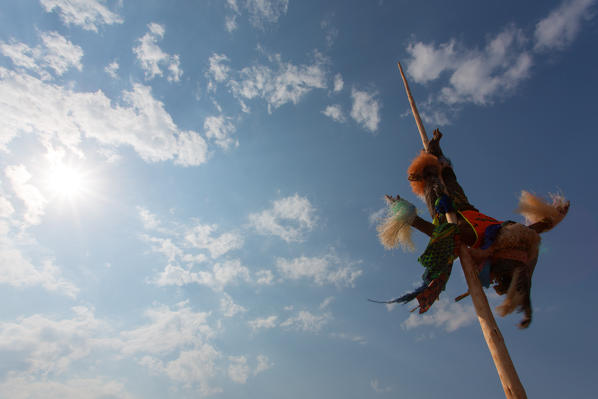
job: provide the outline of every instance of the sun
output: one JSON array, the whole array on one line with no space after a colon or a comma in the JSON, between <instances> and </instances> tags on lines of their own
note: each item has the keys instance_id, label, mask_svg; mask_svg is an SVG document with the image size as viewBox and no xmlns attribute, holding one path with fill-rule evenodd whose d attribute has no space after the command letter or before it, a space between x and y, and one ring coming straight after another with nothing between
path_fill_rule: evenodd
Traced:
<instances>
[{"instance_id":1,"label":"sun","mask_svg":"<svg viewBox=\"0 0 598 399\"><path fill-rule=\"evenodd\" d=\"M48 171L46 182L48 188L52 195L59 198L71 200L71 201L80 199L90 192L90 182L87 171L75 165L71 165L64 163L58 163L51 166Z\"/></svg>"}]
</instances>

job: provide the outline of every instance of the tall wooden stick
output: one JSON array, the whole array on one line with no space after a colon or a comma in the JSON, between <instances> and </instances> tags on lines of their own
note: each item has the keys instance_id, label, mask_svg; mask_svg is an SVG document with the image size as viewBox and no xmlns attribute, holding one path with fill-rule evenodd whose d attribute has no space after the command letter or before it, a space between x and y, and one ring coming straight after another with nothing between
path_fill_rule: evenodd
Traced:
<instances>
[{"instance_id":1,"label":"tall wooden stick","mask_svg":"<svg viewBox=\"0 0 598 399\"><path fill-rule=\"evenodd\" d=\"M465 245L461 245L459 249L459 257L467 283L470 295L472 299L483 334L499 375L506 398L511 399L527 399L525 390L519 378L510 356L502 335L498 327L491 311L477 274L477 269L468 249Z\"/></svg>"},{"instance_id":2,"label":"tall wooden stick","mask_svg":"<svg viewBox=\"0 0 598 399\"><path fill-rule=\"evenodd\" d=\"M408 83L403 71L403 70L401 65L399 61L398 66L404 85L414 118L418 128L424 149L426 151L428 151L429 145L429 141L424 127L420 117L417 109L416 104L411 93Z\"/></svg>"},{"instance_id":3,"label":"tall wooden stick","mask_svg":"<svg viewBox=\"0 0 598 399\"><path fill-rule=\"evenodd\" d=\"M468 249L464 244L458 248L460 260L472 300L483 334L497 370L507 399L527 399L526 393L521 383L509 354L502 335L495 321L477 274L477 269ZM424 149L428 152L429 142L426 133L401 65L397 63L399 68L411 107L420 135ZM448 222L457 224L458 220L455 212L445 214Z\"/></svg>"}]
</instances>

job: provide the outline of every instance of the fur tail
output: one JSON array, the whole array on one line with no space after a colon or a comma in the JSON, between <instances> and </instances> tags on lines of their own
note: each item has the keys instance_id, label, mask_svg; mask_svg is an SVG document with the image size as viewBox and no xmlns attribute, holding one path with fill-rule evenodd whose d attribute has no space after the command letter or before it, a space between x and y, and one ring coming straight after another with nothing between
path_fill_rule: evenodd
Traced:
<instances>
[{"instance_id":1,"label":"fur tail","mask_svg":"<svg viewBox=\"0 0 598 399\"><path fill-rule=\"evenodd\" d=\"M407 201L402 199L389 201L389 208L388 215L377 227L379 239L386 249L397 248L400 244L406 250L413 251L415 248L411 238L411 224L417 215L416 207Z\"/></svg>"},{"instance_id":2,"label":"fur tail","mask_svg":"<svg viewBox=\"0 0 598 399\"><path fill-rule=\"evenodd\" d=\"M563 220L569 209L570 203L565 197L559 194L549 194L553 203L549 203L541 198L524 190L521 193L517 212L523 215L526 219L526 224L531 225L541 222L547 226L541 232L547 231L551 229Z\"/></svg>"}]
</instances>

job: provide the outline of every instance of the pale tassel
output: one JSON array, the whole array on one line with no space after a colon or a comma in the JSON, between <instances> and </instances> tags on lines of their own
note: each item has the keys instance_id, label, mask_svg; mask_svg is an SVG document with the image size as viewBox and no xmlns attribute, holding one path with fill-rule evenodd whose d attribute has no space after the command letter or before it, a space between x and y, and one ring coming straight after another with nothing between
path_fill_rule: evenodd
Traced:
<instances>
[{"instance_id":1,"label":"pale tassel","mask_svg":"<svg viewBox=\"0 0 598 399\"><path fill-rule=\"evenodd\" d=\"M389 205L388 215L377 227L379 239L386 249L396 248L400 245L404 250L413 251L415 247L411 238L411 224L417 215L416 207L404 199L399 199Z\"/></svg>"},{"instance_id":2,"label":"pale tassel","mask_svg":"<svg viewBox=\"0 0 598 399\"><path fill-rule=\"evenodd\" d=\"M541 198L523 190L520 197L519 205L517 211L526 218L526 223L529 225L542 221L549 221L553 227L560 223L567 213L569 206L569 201L560 194L549 194L553 202L550 204Z\"/></svg>"}]
</instances>

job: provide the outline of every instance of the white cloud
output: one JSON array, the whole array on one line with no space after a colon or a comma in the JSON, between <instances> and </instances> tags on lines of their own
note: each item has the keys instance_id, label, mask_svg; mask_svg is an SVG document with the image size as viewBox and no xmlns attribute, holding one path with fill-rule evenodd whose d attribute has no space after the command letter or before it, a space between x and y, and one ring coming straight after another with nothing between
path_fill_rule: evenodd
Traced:
<instances>
[{"instance_id":1,"label":"white cloud","mask_svg":"<svg viewBox=\"0 0 598 399\"><path fill-rule=\"evenodd\" d=\"M280 326L286 328L306 332L311 332L315 333L320 331L332 318L331 314L326 313L319 315L312 314L311 312L303 310L304 311L299 311L296 315L289 318L285 321L279 324Z\"/></svg>"},{"instance_id":2,"label":"white cloud","mask_svg":"<svg viewBox=\"0 0 598 399\"><path fill-rule=\"evenodd\" d=\"M344 333L340 332L342 333L331 333L328 335L332 338L344 340L356 343L363 345L367 344L367 341L365 337L359 335Z\"/></svg>"},{"instance_id":3,"label":"white cloud","mask_svg":"<svg viewBox=\"0 0 598 399\"><path fill-rule=\"evenodd\" d=\"M595 4L597 0L567 0L562 2L560 6L552 11L548 16L537 23L535 31L535 50L561 49L568 45L574 40L578 33L584 20L590 20L594 15L592 8Z\"/></svg>"},{"instance_id":4,"label":"white cloud","mask_svg":"<svg viewBox=\"0 0 598 399\"><path fill-rule=\"evenodd\" d=\"M315 227L317 219L315 215L315 210L307 198L294 194L296 195L287 197L274 201L272 208L263 211L259 213L254 213L249 215L250 224L254 227L259 234L277 236L288 242L298 242L303 241L303 237L306 232L310 231Z\"/></svg>"},{"instance_id":5,"label":"white cloud","mask_svg":"<svg viewBox=\"0 0 598 399\"><path fill-rule=\"evenodd\" d=\"M250 16L250 21L256 28L263 28L266 23L276 23L280 17L286 13L288 9L289 0L246 0L246 7Z\"/></svg>"},{"instance_id":6,"label":"white cloud","mask_svg":"<svg viewBox=\"0 0 598 399\"><path fill-rule=\"evenodd\" d=\"M252 329L254 332L260 329L270 329L276 327L278 324L277 319L278 321L278 316L274 315L269 316L264 318L260 318L249 321L248 324Z\"/></svg>"},{"instance_id":7,"label":"white cloud","mask_svg":"<svg viewBox=\"0 0 598 399\"><path fill-rule=\"evenodd\" d=\"M337 256L333 253L320 257L307 257L303 256L291 259L279 258L276 259L276 265L280 273L284 278L293 280L306 279L312 279L317 285L332 284L339 286L354 286L354 282L363 272L352 264L346 264Z\"/></svg>"},{"instance_id":8,"label":"white cloud","mask_svg":"<svg viewBox=\"0 0 598 399\"><path fill-rule=\"evenodd\" d=\"M240 305L236 304L230 295L224 293L224 297L220 301L220 309L225 317L232 317L239 313L246 312L247 310L246 308Z\"/></svg>"},{"instance_id":9,"label":"white cloud","mask_svg":"<svg viewBox=\"0 0 598 399\"><path fill-rule=\"evenodd\" d=\"M150 230L155 230L159 228L160 222L157 216L145 208L138 205L137 209L140 219L141 219L145 229Z\"/></svg>"},{"instance_id":10,"label":"white cloud","mask_svg":"<svg viewBox=\"0 0 598 399\"><path fill-rule=\"evenodd\" d=\"M46 70L51 69L58 76L62 75L70 68L82 69L81 59L83 55L82 48L74 44L56 32L45 32L40 34L44 46L38 46L31 48L23 43L16 42L6 43L0 40L0 52L11 59L15 65L29 70L39 75L42 79L46 80L52 78Z\"/></svg>"},{"instance_id":11,"label":"white cloud","mask_svg":"<svg viewBox=\"0 0 598 399\"><path fill-rule=\"evenodd\" d=\"M24 218L27 223L32 225L39 224L45 212L45 207L47 203L46 199L37 187L30 183L32 176L24 165L10 165L5 170L5 174L8 178L17 197L24 202L26 210L24 214Z\"/></svg>"},{"instance_id":12,"label":"white cloud","mask_svg":"<svg viewBox=\"0 0 598 399\"><path fill-rule=\"evenodd\" d=\"M227 15L225 18L225 28L230 34L238 28L237 19L237 15Z\"/></svg>"},{"instance_id":13,"label":"white cloud","mask_svg":"<svg viewBox=\"0 0 598 399\"><path fill-rule=\"evenodd\" d=\"M237 17L244 11L248 12L250 21L253 26L259 29L264 29L267 24L272 24L277 23L279 18L287 12L288 8L289 0L242 0L240 4L237 0L226 0L227 7L233 13L225 17L225 28L230 33L237 29Z\"/></svg>"},{"instance_id":14,"label":"white cloud","mask_svg":"<svg viewBox=\"0 0 598 399\"><path fill-rule=\"evenodd\" d=\"M385 207L375 211L368 216L368 219L370 226L376 225L386 214L387 212L387 208Z\"/></svg>"},{"instance_id":15,"label":"white cloud","mask_svg":"<svg viewBox=\"0 0 598 399\"><path fill-rule=\"evenodd\" d=\"M143 353L155 355L171 353L178 349L193 346L200 346L215 335L215 331L206 322L211 313L201 312L195 312L189 307L187 302L181 302L173 309L165 305L159 305L145 311L145 316L151 321L143 326L130 330L121 332L121 351L125 354Z\"/></svg>"},{"instance_id":16,"label":"white cloud","mask_svg":"<svg viewBox=\"0 0 598 399\"><path fill-rule=\"evenodd\" d=\"M321 27L325 34L325 39L327 47L332 47L337 38L339 34L339 30L332 25L331 21L327 20L323 20L320 24L320 28ZM336 89L336 85L335 87L335 91L339 91L337 90ZM336 75L340 77L340 74Z\"/></svg>"},{"instance_id":17,"label":"white cloud","mask_svg":"<svg viewBox=\"0 0 598 399\"><path fill-rule=\"evenodd\" d=\"M273 284L274 276L271 270L264 269L256 272L256 274L257 278L256 283L260 285L269 285Z\"/></svg>"},{"instance_id":18,"label":"white cloud","mask_svg":"<svg viewBox=\"0 0 598 399\"><path fill-rule=\"evenodd\" d=\"M0 218L7 218L14 214L15 210L11 203L5 198L0 196Z\"/></svg>"},{"instance_id":19,"label":"white cloud","mask_svg":"<svg viewBox=\"0 0 598 399\"><path fill-rule=\"evenodd\" d=\"M140 364L147 367L153 372L167 375L171 379L175 381L182 382L186 388L197 388L202 395L206 396L221 392L221 388L212 386L211 381L217 374L217 369L216 362L222 355L215 348L208 344L203 344L189 350L181 351L177 358L164 364L162 360L157 359L150 356L146 356L141 359Z\"/></svg>"},{"instance_id":20,"label":"white cloud","mask_svg":"<svg viewBox=\"0 0 598 399\"><path fill-rule=\"evenodd\" d=\"M209 58L209 68L208 72L209 76L217 82L222 82L226 80L230 71L230 67L226 64L230 62L230 61L226 55L222 54L213 53Z\"/></svg>"},{"instance_id":21,"label":"white cloud","mask_svg":"<svg viewBox=\"0 0 598 399\"><path fill-rule=\"evenodd\" d=\"M442 327L448 332L452 332L462 327L472 324L476 318L475 312L472 305L464 305L454 302L450 302L446 299L441 299L435 303L431 310L423 314L412 313L401 325L407 330L422 326Z\"/></svg>"},{"instance_id":22,"label":"white cloud","mask_svg":"<svg viewBox=\"0 0 598 399\"><path fill-rule=\"evenodd\" d=\"M337 73L334 78L333 88L334 92L341 92L344 86L344 82L341 74L339 73Z\"/></svg>"},{"instance_id":23,"label":"white cloud","mask_svg":"<svg viewBox=\"0 0 598 399\"><path fill-rule=\"evenodd\" d=\"M245 242L243 238L238 232L226 232L216 237L213 233L218 229L218 225L207 225L197 224L188 230L185 235L186 242L194 248L201 249L207 249L210 253L211 257L215 259L233 250L241 248Z\"/></svg>"},{"instance_id":24,"label":"white cloud","mask_svg":"<svg viewBox=\"0 0 598 399\"><path fill-rule=\"evenodd\" d=\"M74 298L79 290L74 284L62 278L60 270L50 259L43 260L41 267L37 267L32 264L15 245L8 237L0 237L0 255L3 260L4 265L0 270L0 283L8 284L17 287L41 286L48 291L59 293Z\"/></svg>"},{"instance_id":25,"label":"white cloud","mask_svg":"<svg viewBox=\"0 0 598 399\"><path fill-rule=\"evenodd\" d=\"M320 309L322 310L328 307L328 306L336 299L332 296L325 298L319 306Z\"/></svg>"},{"instance_id":26,"label":"white cloud","mask_svg":"<svg viewBox=\"0 0 598 399\"><path fill-rule=\"evenodd\" d=\"M124 105L117 105L100 91L92 93L77 93L67 88L49 84L31 76L0 68L0 92L2 96L0 103L0 116L3 121L0 131L0 148L3 148L15 137L21 133L36 133L45 144L57 139L64 147L77 151L83 137L93 139L102 146L112 148L118 146L131 146L146 162L154 162L172 160L176 163L185 166L198 165L207 161L207 144L200 135L192 131L180 131L166 110L163 103L153 98L150 87L135 83L131 91L123 91L122 96Z\"/></svg>"},{"instance_id":27,"label":"white cloud","mask_svg":"<svg viewBox=\"0 0 598 399\"><path fill-rule=\"evenodd\" d=\"M119 65L118 63L115 59L114 61L107 65L104 69L104 70L108 75L114 79L118 79L118 73Z\"/></svg>"},{"instance_id":28,"label":"white cloud","mask_svg":"<svg viewBox=\"0 0 598 399\"><path fill-rule=\"evenodd\" d=\"M372 132L376 131L380 122L380 110L381 106L379 100L376 99L377 93L373 92L361 91L353 88L351 94L353 102L351 113L352 118L363 127Z\"/></svg>"},{"instance_id":29,"label":"white cloud","mask_svg":"<svg viewBox=\"0 0 598 399\"><path fill-rule=\"evenodd\" d=\"M335 105L330 105L326 107L326 108L322 113L337 122L344 122L346 119L344 114L339 104L333 104Z\"/></svg>"},{"instance_id":30,"label":"white cloud","mask_svg":"<svg viewBox=\"0 0 598 399\"><path fill-rule=\"evenodd\" d=\"M82 27L83 29L97 32L100 24L108 24L123 23L123 19L117 14L111 11L102 4L106 1L100 0L40 0L40 2L47 12L51 12L56 8L64 23L68 25L73 24Z\"/></svg>"},{"instance_id":31,"label":"white cloud","mask_svg":"<svg viewBox=\"0 0 598 399\"><path fill-rule=\"evenodd\" d=\"M251 371L247 363L247 358L244 356L239 356L235 357L230 355L229 360L228 374L230 379L236 383L245 384L248 378Z\"/></svg>"},{"instance_id":32,"label":"white cloud","mask_svg":"<svg viewBox=\"0 0 598 399\"><path fill-rule=\"evenodd\" d=\"M421 104L420 110L423 118L427 121L438 125L445 125L451 122L449 116L459 110L460 104L471 103L478 105L488 105L511 94L525 79L529 78L535 61L533 57L547 51L562 49L570 44L578 34L584 21L593 18L596 0L565 0L536 25L533 40L529 39L523 31L512 24L506 27L499 33L488 38L484 48L468 48L453 38L438 45L431 43L413 42L408 45L407 51L411 56L407 63L407 71L414 82L424 84L431 81L448 79L439 92L430 94L429 100Z\"/></svg>"},{"instance_id":33,"label":"white cloud","mask_svg":"<svg viewBox=\"0 0 598 399\"><path fill-rule=\"evenodd\" d=\"M170 238L165 238L167 239L157 237L143 236L146 241L156 244L152 246L152 251L159 253L165 256L168 260L168 262L174 262L178 258L182 258L184 255L183 251L175 244L174 244Z\"/></svg>"},{"instance_id":34,"label":"white cloud","mask_svg":"<svg viewBox=\"0 0 598 399\"><path fill-rule=\"evenodd\" d=\"M250 281L249 273L249 269L241 264L240 260L236 259L214 264L211 270L207 269L196 272L188 268L177 265L168 264L162 272L157 277L154 282L159 286L168 286L170 285L181 286L194 283L207 286L216 291L221 291L225 286L238 283L240 281Z\"/></svg>"},{"instance_id":35,"label":"white cloud","mask_svg":"<svg viewBox=\"0 0 598 399\"><path fill-rule=\"evenodd\" d=\"M370 385L374 391L374 392L378 393L378 394L391 392L393 390L389 387L381 387L379 382L378 379L375 379L370 381Z\"/></svg>"},{"instance_id":36,"label":"white cloud","mask_svg":"<svg viewBox=\"0 0 598 399\"><path fill-rule=\"evenodd\" d=\"M50 373L60 374L65 372L73 362L89 355L95 345L94 338L104 327L102 323L94 317L93 310L80 306L72 308L75 315L73 319L54 320L41 315L35 315L25 318L21 318L14 322L0 322L0 351L5 353L10 352L24 353L20 358L27 364L29 372L45 374Z\"/></svg>"},{"instance_id":37,"label":"white cloud","mask_svg":"<svg viewBox=\"0 0 598 399\"><path fill-rule=\"evenodd\" d=\"M47 377L36 379L30 376L20 376L11 375L0 383L0 397L15 399L44 398L45 399L103 399L107 398L122 399L132 399L137 396L128 393L123 382L109 379L105 377L83 378L73 378L63 381L56 381L47 379Z\"/></svg>"},{"instance_id":38,"label":"white cloud","mask_svg":"<svg viewBox=\"0 0 598 399\"><path fill-rule=\"evenodd\" d=\"M243 68L239 73L239 80L230 80L229 84L234 95L241 100L246 99L262 98L266 100L270 111L272 107L277 108L289 102L296 104L308 93L312 90L318 88L322 89L326 88L326 80L325 59L317 52L315 62L310 65L295 65L287 62L283 62L279 54L269 57L276 69L263 65L259 65Z\"/></svg>"},{"instance_id":39,"label":"white cloud","mask_svg":"<svg viewBox=\"0 0 598 399\"><path fill-rule=\"evenodd\" d=\"M169 72L166 80L179 82L183 72L180 68L180 60L178 55L170 55L164 52L156 43L163 38L165 31L164 26L156 23L151 23L147 25L149 30L144 36L139 39L139 45L133 49L145 73L146 79L152 79L157 76L163 76L163 67Z\"/></svg>"},{"instance_id":40,"label":"white cloud","mask_svg":"<svg viewBox=\"0 0 598 399\"><path fill-rule=\"evenodd\" d=\"M257 356L257 365L254 371L254 375L257 375L273 367L274 365L267 356L261 354Z\"/></svg>"},{"instance_id":41,"label":"white cloud","mask_svg":"<svg viewBox=\"0 0 598 399\"><path fill-rule=\"evenodd\" d=\"M414 43L410 43L407 48L407 52L413 57L408 64L407 71L416 83L425 83L429 81L437 79L441 73L448 69L453 68L456 62L455 40L451 39L449 42L440 44L437 49L434 44L425 44L421 42Z\"/></svg>"},{"instance_id":42,"label":"white cloud","mask_svg":"<svg viewBox=\"0 0 598 399\"><path fill-rule=\"evenodd\" d=\"M205 119L204 124L205 133L207 138L212 140L220 147L226 150L232 145L236 144L238 146L239 142L234 140L231 136L236 130L235 126L231 123L230 118L221 115L219 116L210 116Z\"/></svg>"}]
</instances>

